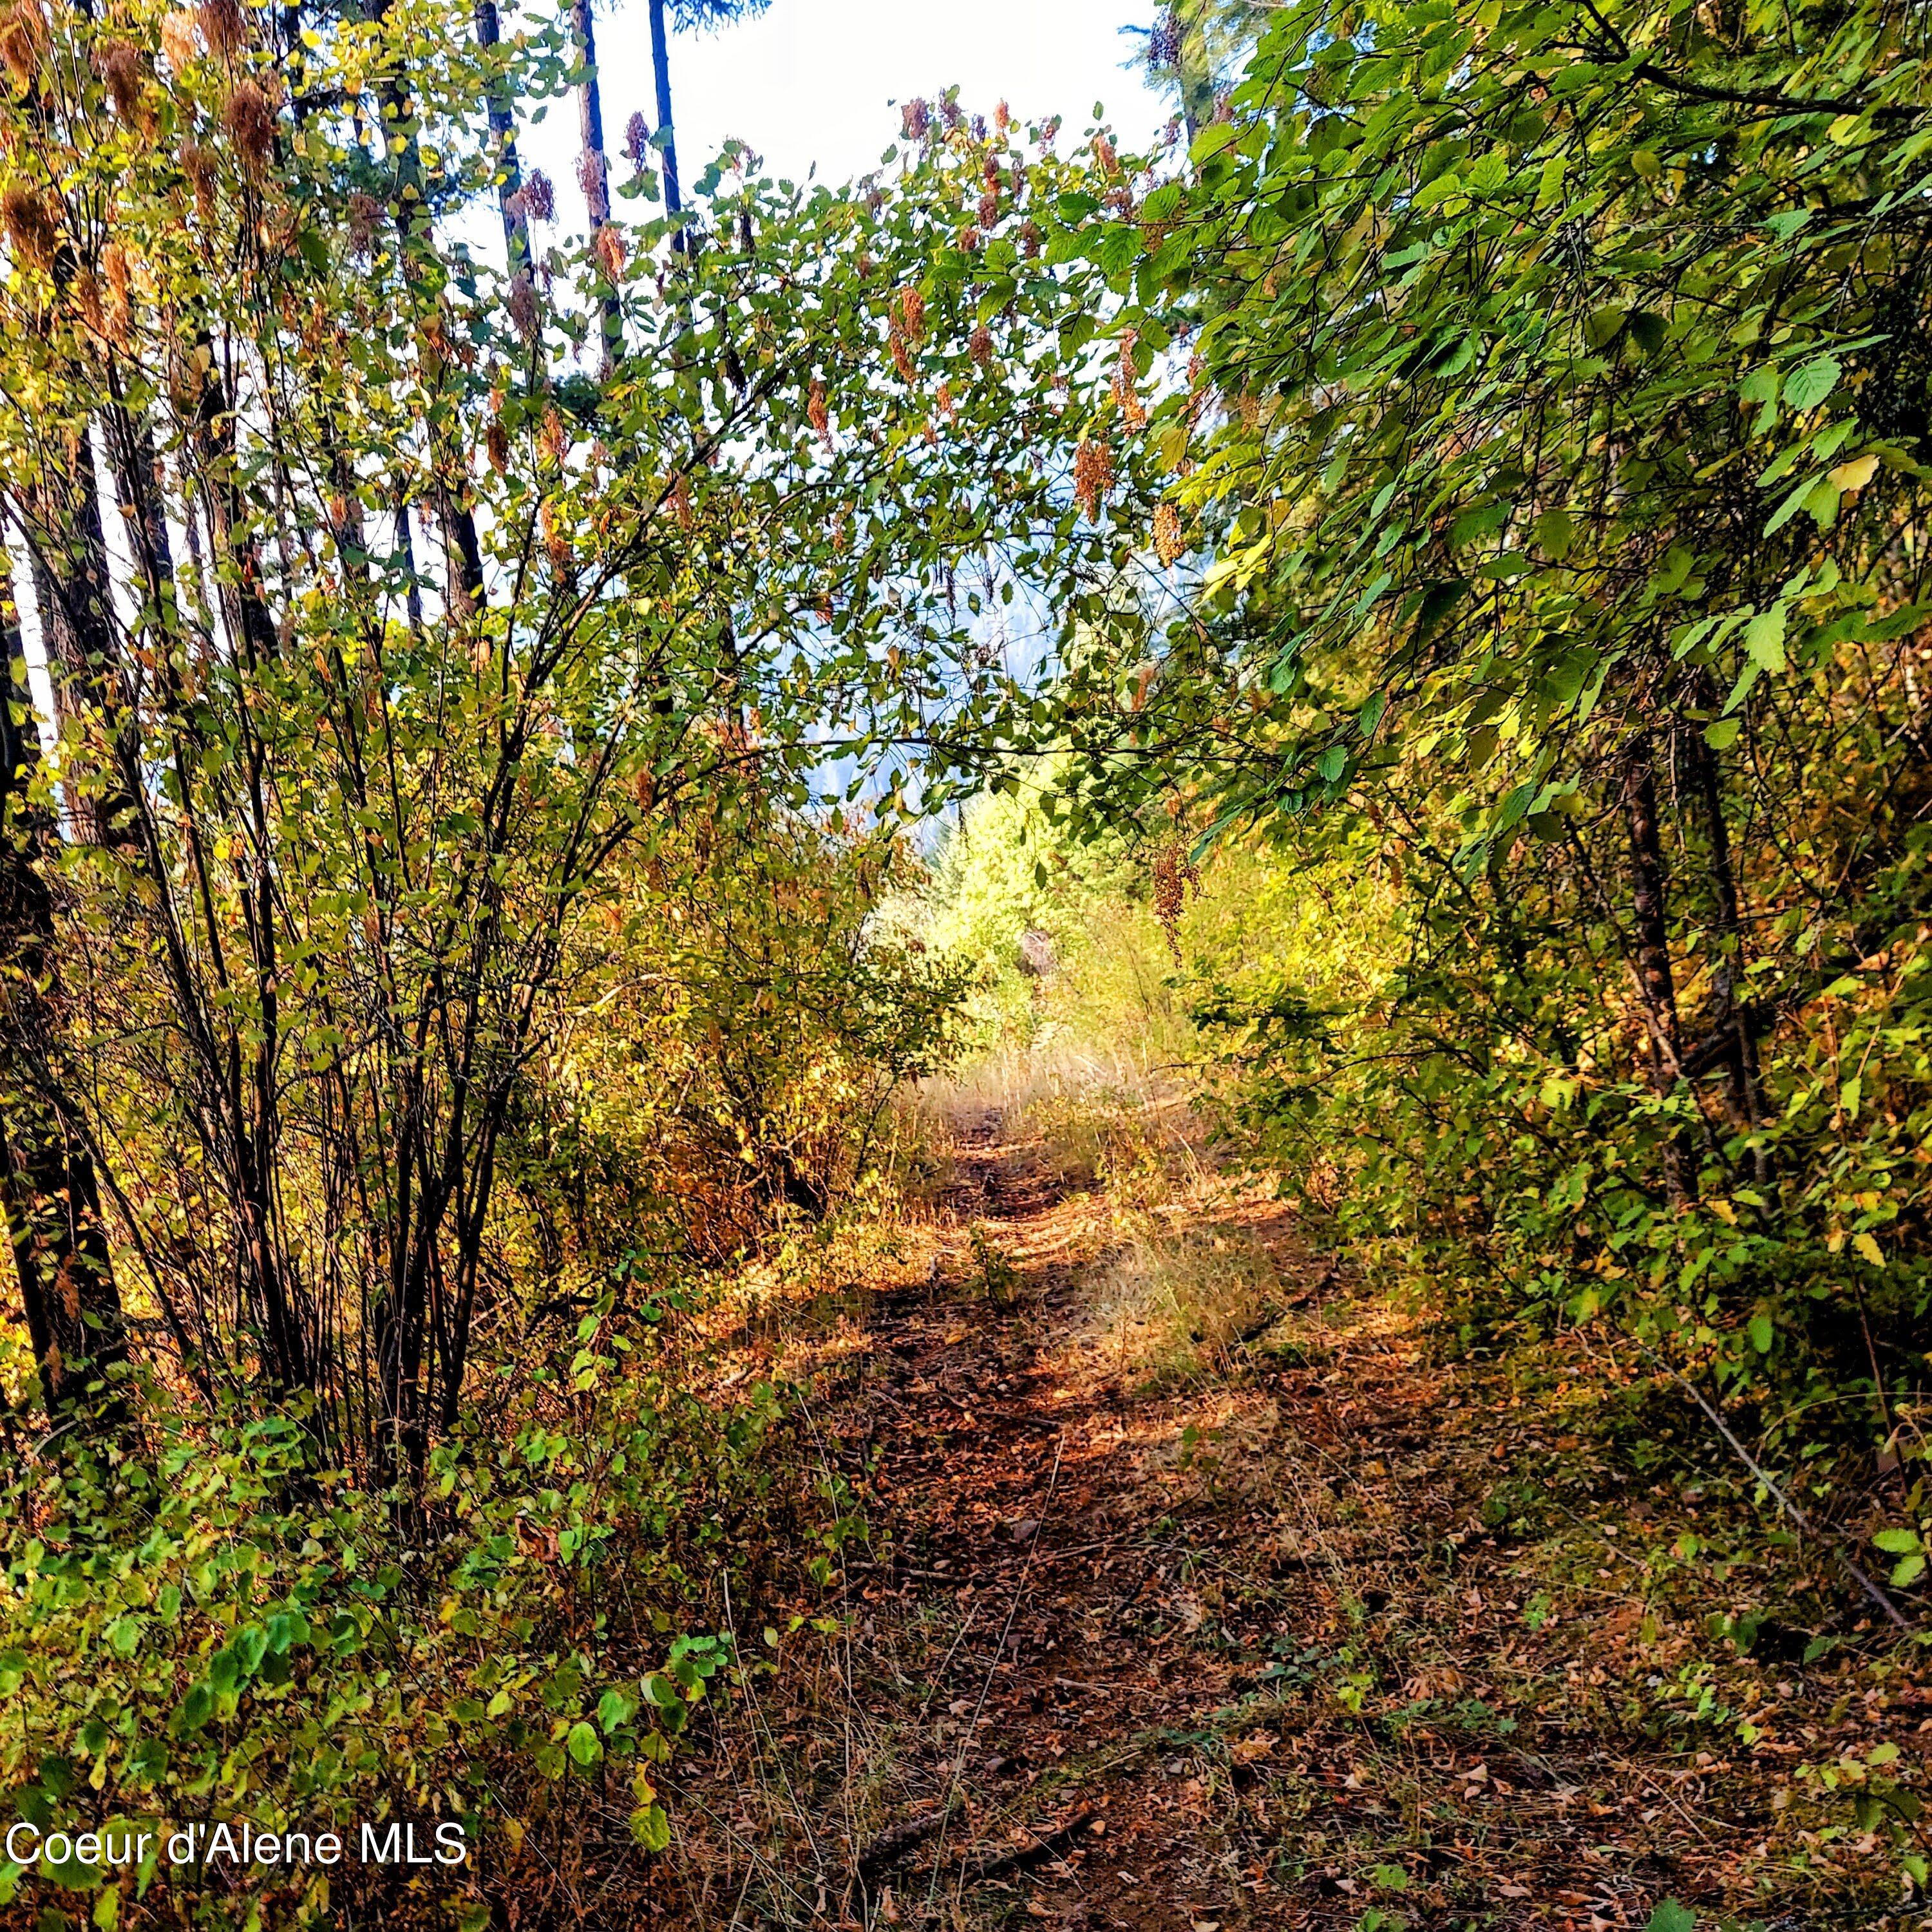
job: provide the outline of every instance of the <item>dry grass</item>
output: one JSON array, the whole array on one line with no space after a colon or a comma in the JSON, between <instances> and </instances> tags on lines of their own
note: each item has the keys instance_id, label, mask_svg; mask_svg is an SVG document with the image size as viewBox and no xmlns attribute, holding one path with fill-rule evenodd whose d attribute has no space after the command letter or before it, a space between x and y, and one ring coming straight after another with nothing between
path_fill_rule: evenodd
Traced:
<instances>
[{"instance_id":1,"label":"dry grass","mask_svg":"<svg viewBox=\"0 0 1932 1932\"><path fill-rule=\"evenodd\" d=\"M1235 1371L1235 1350L1260 1336L1280 1308L1280 1285L1275 1262L1256 1239L1241 1231L1207 1228L1137 1238L1112 1257L1092 1284L1090 1306L1102 1356L1112 1361L1122 1382L1151 1394L1226 1377Z\"/></svg>"}]
</instances>

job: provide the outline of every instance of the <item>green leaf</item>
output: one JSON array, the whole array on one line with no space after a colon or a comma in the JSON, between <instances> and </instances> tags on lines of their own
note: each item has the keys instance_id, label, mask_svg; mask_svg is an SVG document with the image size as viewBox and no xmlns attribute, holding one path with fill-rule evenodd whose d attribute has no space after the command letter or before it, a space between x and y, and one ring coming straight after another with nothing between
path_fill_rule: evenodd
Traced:
<instances>
[{"instance_id":1,"label":"green leaf","mask_svg":"<svg viewBox=\"0 0 1932 1932\"><path fill-rule=\"evenodd\" d=\"M1690 1910L1674 1899L1665 1899L1654 1909L1646 1924L1646 1932L1695 1932L1695 1915Z\"/></svg>"},{"instance_id":2,"label":"green leaf","mask_svg":"<svg viewBox=\"0 0 1932 1932\"><path fill-rule=\"evenodd\" d=\"M1761 1312L1751 1317L1748 1325L1748 1332L1751 1345L1760 1355L1768 1354L1772 1346L1774 1334L1773 1324L1768 1316Z\"/></svg>"},{"instance_id":3,"label":"green leaf","mask_svg":"<svg viewBox=\"0 0 1932 1932\"><path fill-rule=\"evenodd\" d=\"M1876 1533L1872 1539L1875 1547L1888 1554L1901 1554L1918 1552L1921 1547L1921 1539L1916 1532L1904 1528L1888 1528Z\"/></svg>"},{"instance_id":4,"label":"green leaf","mask_svg":"<svg viewBox=\"0 0 1932 1932\"><path fill-rule=\"evenodd\" d=\"M1568 513L1560 508L1544 511L1535 520L1532 532L1536 544L1546 556L1559 561L1568 556L1575 539L1575 524Z\"/></svg>"},{"instance_id":5,"label":"green leaf","mask_svg":"<svg viewBox=\"0 0 1932 1932\"><path fill-rule=\"evenodd\" d=\"M1234 122L1214 122L1202 130L1190 146L1190 158L1197 167L1239 140L1242 128Z\"/></svg>"},{"instance_id":6,"label":"green leaf","mask_svg":"<svg viewBox=\"0 0 1932 1932\"><path fill-rule=\"evenodd\" d=\"M1745 651L1750 662L1767 672L1781 671L1787 664L1784 646L1787 607L1780 603L1753 617L1743 634Z\"/></svg>"},{"instance_id":7,"label":"green leaf","mask_svg":"<svg viewBox=\"0 0 1932 1932\"><path fill-rule=\"evenodd\" d=\"M566 1738L566 1747L572 1759L580 1766L586 1768L598 1761L603 1755L603 1745L591 1723L580 1720L572 1725Z\"/></svg>"},{"instance_id":8,"label":"green leaf","mask_svg":"<svg viewBox=\"0 0 1932 1932\"><path fill-rule=\"evenodd\" d=\"M1611 306L1599 308L1589 316L1586 326L1586 339L1592 349L1604 348L1624 326L1628 312L1620 307Z\"/></svg>"},{"instance_id":9,"label":"green leaf","mask_svg":"<svg viewBox=\"0 0 1932 1932\"><path fill-rule=\"evenodd\" d=\"M661 1804L654 1803L634 1810L631 1816L631 1828L634 1841L646 1851L657 1854L668 1849L670 1843L670 1832L668 1818Z\"/></svg>"},{"instance_id":10,"label":"green leaf","mask_svg":"<svg viewBox=\"0 0 1932 1932\"><path fill-rule=\"evenodd\" d=\"M1787 407L1797 412L1807 412L1826 400L1836 387L1842 372L1840 363L1832 356L1822 356L1808 362L1794 370L1784 383L1784 400Z\"/></svg>"},{"instance_id":11,"label":"green leaf","mask_svg":"<svg viewBox=\"0 0 1932 1932\"><path fill-rule=\"evenodd\" d=\"M1451 547L1462 547L1489 536L1508 520L1513 506L1507 502L1493 502L1467 510L1456 518L1449 536Z\"/></svg>"}]
</instances>

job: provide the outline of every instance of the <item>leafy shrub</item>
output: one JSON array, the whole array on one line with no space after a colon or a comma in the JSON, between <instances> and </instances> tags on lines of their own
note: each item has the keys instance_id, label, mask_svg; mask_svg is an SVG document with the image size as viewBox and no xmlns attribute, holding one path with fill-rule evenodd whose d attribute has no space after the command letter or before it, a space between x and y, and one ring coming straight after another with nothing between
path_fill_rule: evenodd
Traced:
<instances>
[{"instance_id":1,"label":"leafy shrub","mask_svg":"<svg viewBox=\"0 0 1932 1932\"><path fill-rule=\"evenodd\" d=\"M721 1578L740 1614L757 1614L761 1551L797 1546L808 1533L799 1499L776 1484L784 1407L768 1384L715 1405L688 1392L695 1366L662 1333L673 1311L646 1301L620 1312L614 1292L572 1328L549 1324L479 1377L479 1403L432 1453L428 1496L419 1508L316 1469L302 1412L209 1417L151 1383L140 1388L136 1432L47 1454L14 1475L0 1498L8 1529L0 1598L0 1679L8 1708L0 1773L14 1814L51 1829L139 1828L157 1835L148 1868L106 1875L128 1900L157 1885L208 1924L240 1925L262 1910L331 1923L353 1901L395 1894L410 1874L378 1865L172 1868L159 1834L197 1820L248 1820L256 1832L336 1832L354 1846L361 1822L400 1819L460 1822L471 1851L465 1871L434 1870L445 1897L453 1877L474 1898L512 1885L528 1900L568 1882L585 1858L642 1859L665 1846L669 1828L656 1781L706 1692L730 1682L738 1663L734 1631L720 1624ZM44 1880L49 1895L98 1888L100 1874L73 1865L27 1875L0 1865L0 1904Z\"/></svg>"}]
</instances>

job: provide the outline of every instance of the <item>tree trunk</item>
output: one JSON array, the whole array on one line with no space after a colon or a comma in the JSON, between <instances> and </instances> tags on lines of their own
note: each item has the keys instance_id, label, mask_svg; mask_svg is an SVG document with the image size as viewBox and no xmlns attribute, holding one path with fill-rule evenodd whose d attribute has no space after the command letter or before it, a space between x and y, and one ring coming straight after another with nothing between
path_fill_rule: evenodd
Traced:
<instances>
[{"instance_id":1,"label":"tree trunk","mask_svg":"<svg viewBox=\"0 0 1932 1932\"><path fill-rule=\"evenodd\" d=\"M98 729L98 764L86 790L70 790L68 807L76 836L86 843L105 846L126 838L126 814L134 802L123 781L117 746L125 704L116 658L110 590L110 570L90 434L84 424L70 441L64 460L46 464L33 500L37 580L50 676L58 718Z\"/></svg>"},{"instance_id":2,"label":"tree trunk","mask_svg":"<svg viewBox=\"0 0 1932 1932\"><path fill-rule=\"evenodd\" d=\"M577 87L580 140L578 175L586 206L593 246L610 219L608 174L591 0L572 0L571 21L580 75ZM612 268L600 256L597 304L600 330L599 379L608 380L621 346L621 322Z\"/></svg>"},{"instance_id":3,"label":"tree trunk","mask_svg":"<svg viewBox=\"0 0 1932 1932\"><path fill-rule=\"evenodd\" d=\"M59 997L52 902L37 862L37 851L51 830L28 803L28 790L38 754L32 699L10 668L24 662L10 572L0 556L0 640L8 666L0 702L0 1192L26 1322L50 1419L85 1394L88 1382L127 1360L127 1337L90 1150L70 1106L52 1078L44 1046ZM124 1412L118 1398L111 1398L94 1413L110 1418Z\"/></svg>"},{"instance_id":4,"label":"tree trunk","mask_svg":"<svg viewBox=\"0 0 1932 1932\"><path fill-rule=\"evenodd\" d=\"M1640 733L1625 753L1623 802L1630 850L1636 952L1636 968L1648 1032L1648 1069L1652 1089L1661 1100L1676 1091L1682 1077L1681 1030L1669 946L1667 880L1658 827L1657 799L1648 734ZM1675 1205L1696 1197L1695 1168L1684 1132L1673 1130L1666 1143L1664 1166L1666 1194Z\"/></svg>"},{"instance_id":5,"label":"tree trunk","mask_svg":"<svg viewBox=\"0 0 1932 1932\"><path fill-rule=\"evenodd\" d=\"M662 168L667 213L676 217L682 208L676 151L668 55L668 31L664 10L664 0L650 0L649 16L651 37L656 108L658 124L657 141L662 155ZM683 243L681 232L673 244L682 251Z\"/></svg>"},{"instance_id":6,"label":"tree trunk","mask_svg":"<svg viewBox=\"0 0 1932 1932\"><path fill-rule=\"evenodd\" d=\"M424 388L433 394L442 392L448 380L446 361L434 330L442 305L428 266L435 243L412 100L401 70L386 60L376 90L381 107L386 158L395 169L388 210L397 232L403 276L417 308L418 350ZM432 409L428 412L432 504L442 533L447 571L446 605L453 616L467 618L481 606L484 593L480 545L472 509L468 500L464 457ZM376 24L386 26L391 0L385 0L373 10Z\"/></svg>"},{"instance_id":7,"label":"tree trunk","mask_svg":"<svg viewBox=\"0 0 1932 1932\"><path fill-rule=\"evenodd\" d=\"M496 151L499 206L506 242L507 269L512 280L530 274L530 253L527 215L520 197L522 180L512 97L501 74L491 75L487 94L488 119ZM496 0L477 0L473 14L477 42L492 58L500 43L500 15Z\"/></svg>"},{"instance_id":8,"label":"tree trunk","mask_svg":"<svg viewBox=\"0 0 1932 1932\"><path fill-rule=\"evenodd\" d=\"M1696 788L1706 822L1712 878L1718 904L1718 926L1726 950L1714 974L1714 1004L1726 1035L1726 1106L1734 1127L1756 1136L1765 1124L1756 1022L1744 985L1744 938L1716 757L1699 732L1693 730L1687 740ZM1770 1185L1772 1176L1769 1151L1760 1143L1750 1150L1754 1180L1760 1188Z\"/></svg>"}]
</instances>

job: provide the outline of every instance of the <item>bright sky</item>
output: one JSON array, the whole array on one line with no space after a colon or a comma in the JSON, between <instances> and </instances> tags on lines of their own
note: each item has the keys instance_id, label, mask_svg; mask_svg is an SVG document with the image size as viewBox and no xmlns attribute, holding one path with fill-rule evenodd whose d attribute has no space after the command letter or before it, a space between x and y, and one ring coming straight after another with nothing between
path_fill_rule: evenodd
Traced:
<instances>
[{"instance_id":1,"label":"bright sky","mask_svg":"<svg viewBox=\"0 0 1932 1932\"><path fill-rule=\"evenodd\" d=\"M797 179L815 162L821 179L843 181L870 170L899 134L899 115L891 103L958 86L962 108L988 115L1002 97L1021 122L1060 113L1075 131L1086 127L1099 101L1127 148L1148 147L1174 110L1148 88L1140 58L1145 36L1120 31L1153 24L1159 0L776 0L764 16L715 32L674 34L669 58L680 173L688 184L729 136L748 141L773 176ZM608 142L615 160L630 113L640 110L655 128L647 9L644 0L619 0L598 10L597 36ZM542 165L558 184L560 220L568 223L575 203L575 109L565 100L524 139L526 164Z\"/></svg>"}]
</instances>

